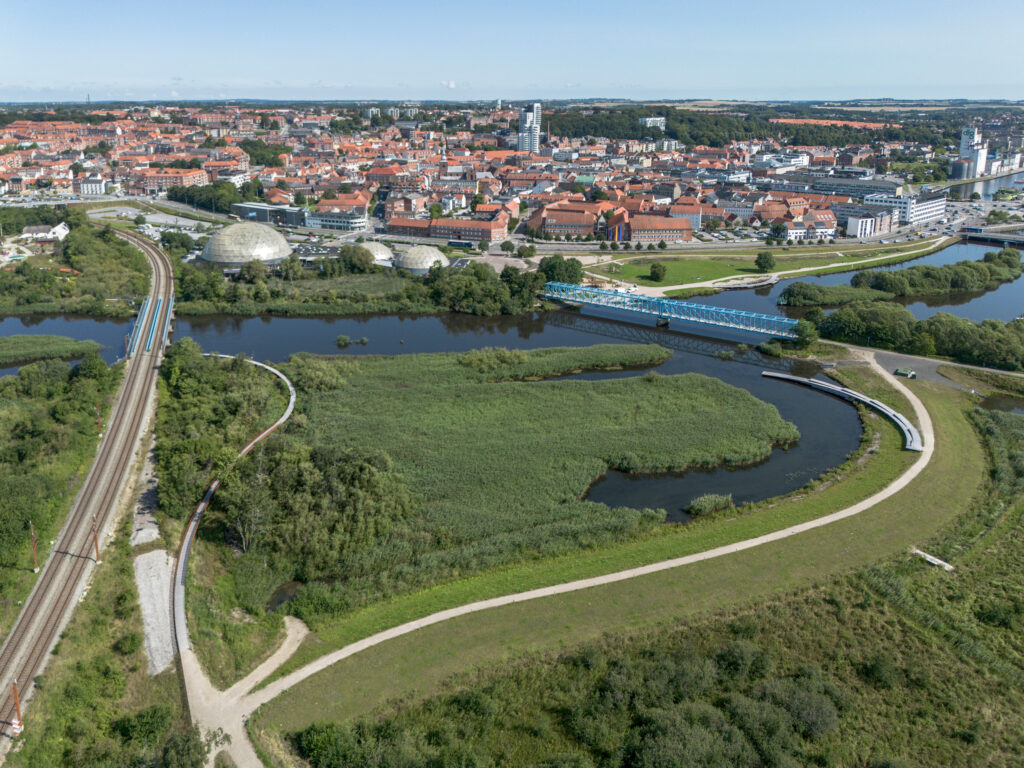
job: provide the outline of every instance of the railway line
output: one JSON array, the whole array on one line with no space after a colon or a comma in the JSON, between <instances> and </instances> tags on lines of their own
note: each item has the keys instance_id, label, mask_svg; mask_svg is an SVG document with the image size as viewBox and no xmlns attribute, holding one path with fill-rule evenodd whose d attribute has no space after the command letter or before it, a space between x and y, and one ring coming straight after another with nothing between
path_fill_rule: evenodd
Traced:
<instances>
[{"instance_id":1,"label":"railway line","mask_svg":"<svg viewBox=\"0 0 1024 768\"><path fill-rule=\"evenodd\" d=\"M0 651L0 761L10 747L16 730L17 710L11 685L16 679L22 702L31 697L35 677L43 671L47 659L77 604L87 579L95 565L103 533L117 509L126 486L152 399L166 335L173 292L173 276L170 264L161 250L148 240L132 233L118 232L120 236L142 249L152 269L151 289L138 320L139 335L157 336L158 344L147 343L126 361L126 370L95 458L36 582Z\"/></svg>"}]
</instances>

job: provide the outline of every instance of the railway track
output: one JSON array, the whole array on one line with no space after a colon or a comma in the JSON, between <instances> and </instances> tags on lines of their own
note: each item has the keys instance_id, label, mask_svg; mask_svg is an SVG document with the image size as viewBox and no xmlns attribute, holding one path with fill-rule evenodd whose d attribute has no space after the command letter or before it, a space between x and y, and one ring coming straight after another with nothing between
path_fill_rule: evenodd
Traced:
<instances>
[{"instance_id":1,"label":"railway track","mask_svg":"<svg viewBox=\"0 0 1024 768\"><path fill-rule=\"evenodd\" d=\"M97 538L105 530L115 512L129 476L155 385L162 353L162 343L156 343L149 349L142 345L130 360L93 463L33 588L0 651L0 760L12 743L16 710L11 684L16 679L23 702L31 696L35 677L43 671L47 659L71 615L95 563L94 526ZM167 320L161 325L160 305L168 311L173 289L173 275L167 257L149 240L130 233L117 233L142 250L152 268L152 281L149 299L139 320L137 332L162 334Z\"/></svg>"}]
</instances>

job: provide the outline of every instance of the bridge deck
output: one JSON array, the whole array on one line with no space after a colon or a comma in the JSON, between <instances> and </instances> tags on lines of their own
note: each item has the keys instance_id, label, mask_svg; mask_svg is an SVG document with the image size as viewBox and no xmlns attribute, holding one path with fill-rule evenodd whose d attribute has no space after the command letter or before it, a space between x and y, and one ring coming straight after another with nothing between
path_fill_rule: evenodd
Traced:
<instances>
[{"instance_id":1,"label":"bridge deck","mask_svg":"<svg viewBox=\"0 0 1024 768\"><path fill-rule=\"evenodd\" d=\"M795 329L798 321L783 316L763 314L707 305L557 282L545 283L543 296L550 299L615 309L667 319L674 319L712 326L722 327L786 338L796 338Z\"/></svg>"},{"instance_id":2,"label":"bridge deck","mask_svg":"<svg viewBox=\"0 0 1024 768\"><path fill-rule=\"evenodd\" d=\"M894 422L903 433L905 441L905 450L923 452L923 441L917 428L903 415L881 402L843 386L820 380L800 377L784 373L769 371L763 371L762 376L799 383L837 396L850 401L859 402L877 410Z\"/></svg>"}]
</instances>

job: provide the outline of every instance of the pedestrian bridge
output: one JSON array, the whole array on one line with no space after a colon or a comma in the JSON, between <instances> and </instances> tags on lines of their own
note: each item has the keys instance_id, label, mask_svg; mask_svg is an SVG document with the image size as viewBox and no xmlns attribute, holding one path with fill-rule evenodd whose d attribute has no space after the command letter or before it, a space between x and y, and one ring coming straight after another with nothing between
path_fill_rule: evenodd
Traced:
<instances>
[{"instance_id":1,"label":"pedestrian bridge","mask_svg":"<svg viewBox=\"0 0 1024 768\"><path fill-rule=\"evenodd\" d=\"M795 327L799 321L781 316L763 314L649 296L638 294L556 282L547 282L542 295L546 298L565 302L597 306L652 316L665 321L672 319L786 338L796 338Z\"/></svg>"},{"instance_id":2,"label":"pedestrian bridge","mask_svg":"<svg viewBox=\"0 0 1024 768\"><path fill-rule=\"evenodd\" d=\"M858 402L875 409L893 421L903 434L906 450L920 452L924 450L923 440L917 428L904 416L880 401L840 385L818 379L811 379L773 371L763 371L762 376L789 381L811 387L834 395L852 402Z\"/></svg>"}]
</instances>

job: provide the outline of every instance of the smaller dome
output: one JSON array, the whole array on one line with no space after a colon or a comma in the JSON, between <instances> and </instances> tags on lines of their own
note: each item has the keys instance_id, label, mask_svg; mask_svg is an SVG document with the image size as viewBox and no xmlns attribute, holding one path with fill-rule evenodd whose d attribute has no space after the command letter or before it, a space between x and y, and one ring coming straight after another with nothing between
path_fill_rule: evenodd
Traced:
<instances>
[{"instance_id":1,"label":"smaller dome","mask_svg":"<svg viewBox=\"0 0 1024 768\"><path fill-rule=\"evenodd\" d=\"M385 244L375 241L369 241L357 244L371 253L375 264L382 265L391 265L394 260L394 253Z\"/></svg>"},{"instance_id":2,"label":"smaller dome","mask_svg":"<svg viewBox=\"0 0 1024 768\"><path fill-rule=\"evenodd\" d=\"M396 268L405 269L415 274L426 274L435 263L439 263L443 267L448 267L450 263L444 254L436 247L425 245L415 245L403 253L397 254L394 258L394 264Z\"/></svg>"}]
</instances>

